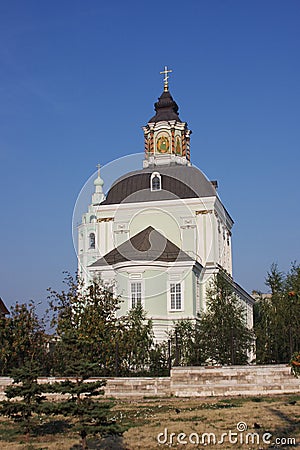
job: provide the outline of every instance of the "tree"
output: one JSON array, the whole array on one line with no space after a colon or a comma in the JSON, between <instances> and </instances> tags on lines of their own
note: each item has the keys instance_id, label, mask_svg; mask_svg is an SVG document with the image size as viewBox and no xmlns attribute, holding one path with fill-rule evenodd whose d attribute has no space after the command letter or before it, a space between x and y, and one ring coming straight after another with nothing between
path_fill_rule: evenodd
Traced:
<instances>
[{"instance_id":1,"label":"tree","mask_svg":"<svg viewBox=\"0 0 300 450\"><path fill-rule=\"evenodd\" d=\"M106 383L104 380L93 382L87 381L95 369L95 365L81 360L73 363L70 369L75 376L75 382L69 379L58 383L54 383L48 387L48 392L52 392L64 395L69 394L69 399L45 404L42 410L45 414L63 415L73 419L72 426L79 434L81 438L82 448L87 450L87 436L90 434L104 436L111 434L122 434L123 430L118 424L108 419L108 413L113 405L112 402L102 402L98 399L93 401L92 397L98 397L104 394L103 388Z\"/></svg>"},{"instance_id":2,"label":"tree","mask_svg":"<svg viewBox=\"0 0 300 450\"><path fill-rule=\"evenodd\" d=\"M202 315L199 322L200 341L202 344L203 357L208 361L219 364L246 364L253 345L253 334L246 324L244 308L234 292L233 288L225 274L219 272L212 281L210 286L207 290L206 310Z\"/></svg>"},{"instance_id":3,"label":"tree","mask_svg":"<svg viewBox=\"0 0 300 450\"><path fill-rule=\"evenodd\" d=\"M93 375L98 376L141 374L148 370L150 365L150 356L153 345L153 333L151 320L147 320L145 311L139 306L130 310L126 316L116 317L121 301L119 297L114 296L112 288L103 284L100 280L95 279L89 286L85 286L79 277L74 278L68 273L64 282L68 288L60 293L50 289L50 306L53 312L52 326L56 328L57 341L53 355L53 374L70 374L70 367L78 360L94 364L94 371Z\"/></svg>"},{"instance_id":4,"label":"tree","mask_svg":"<svg viewBox=\"0 0 300 450\"><path fill-rule=\"evenodd\" d=\"M286 329L288 333L288 342L289 354L291 355L300 349L300 332L299 334L300 326L300 265L297 265L295 261L291 266L291 268L286 277L285 282L285 294L286 302L285 315Z\"/></svg>"},{"instance_id":5,"label":"tree","mask_svg":"<svg viewBox=\"0 0 300 450\"><path fill-rule=\"evenodd\" d=\"M119 308L120 299L114 296L111 289L96 279L86 288L78 276L74 278L68 273L64 281L68 289L60 293L50 289L50 307L53 312L52 326L56 328L57 342L54 352L53 374L64 374L69 371L69 367L79 359L85 358L86 362L97 364L94 375L108 375L113 372L115 365L115 345L114 338L117 333L117 323L116 312Z\"/></svg>"},{"instance_id":6,"label":"tree","mask_svg":"<svg viewBox=\"0 0 300 450\"><path fill-rule=\"evenodd\" d=\"M276 264L272 264L271 268L266 277L266 285L271 289L271 295L267 297L262 296L256 303L254 313L254 326L257 339L257 362L262 363L287 363L290 359L292 354L300 348L300 337L299 333L300 325L300 267L295 263L293 263L289 272L285 274L281 272Z\"/></svg>"},{"instance_id":7,"label":"tree","mask_svg":"<svg viewBox=\"0 0 300 450\"><path fill-rule=\"evenodd\" d=\"M254 305L254 327L256 339L256 361L261 364L269 364L273 363L278 360L278 351L279 347L275 343L278 338L274 325L274 321L273 306L271 302L267 300L260 294L260 298L256 302Z\"/></svg>"},{"instance_id":8,"label":"tree","mask_svg":"<svg viewBox=\"0 0 300 450\"><path fill-rule=\"evenodd\" d=\"M150 357L149 366L149 376L154 376L158 377L169 376L172 362L171 357L171 342L169 339L168 341L164 341L160 343L156 343L150 350L149 359Z\"/></svg>"},{"instance_id":9,"label":"tree","mask_svg":"<svg viewBox=\"0 0 300 450\"><path fill-rule=\"evenodd\" d=\"M22 368L12 370L13 384L4 391L8 399L0 403L0 414L8 417L21 424L21 428L25 433L28 441L31 432L39 427L38 416L63 415L68 419L72 419L69 424L80 434L83 449L87 449L87 436L91 434L104 436L108 434L121 434L123 430L114 422L109 420L108 416L112 403L92 399L92 397L103 395L104 391L105 381L87 382L94 369L93 365L82 361L74 362L70 369L75 376L75 381L68 380L52 383L38 383L39 366L33 362L26 361ZM66 400L51 402L47 401L46 393L70 394Z\"/></svg>"},{"instance_id":10,"label":"tree","mask_svg":"<svg viewBox=\"0 0 300 450\"><path fill-rule=\"evenodd\" d=\"M230 282L227 278L226 274L219 272L212 280L207 292L206 310L195 319L191 320L186 319L178 321L170 335L172 346L172 360L175 365L201 365L209 363L214 364L246 364L254 343L254 338L253 331L247 327L244 308L236 295Z\"/></svg>"},{"instance_id":11,"label":"tree","mask_svg":"<svg viewBox=\"0 0 300 450\"><path fill-rule=\"evenodd\" d=\"M26 435L27 439L35 423L34 413L38 413L40 410L42 402L47 398L41 394L47 391L47 385L42 385L37 382L38 375L41 369L35 362L29 361L25 361L22 367L11 370L11 375L13 379L13 385L7 387L5 391L5 395L9 399L1 402L0 414L9 417L15 421L19 422Z\"/></svg>"},{"instance_id":12,"label":"tree","mask_svg":"<svg viewBox=\"0 0 300 450\"><path fill-rule=\"evenodd\" d=\"M37 314L34 302L27 305L26 303L21 304L17 303L11 309L9 318L0 317L0 371L1 375L7 375L11 369L17 368L21 368L26 360L35 361L40 364L41 371L45 374L47 374L49 364L47 347L48 339L45 330L44 320L39 318Z\"/></svg>"},{"instance_id":13,"label":"tree","mask_svg":"<svg viewBox=\"0 0 300 450\"><path fill-rule=\"evenodd\" d=\"M171 331L170 336L172 349L171 356L174 366L184 365L183 366L189 365L193 365L195 358L196 345L195 344L195 322L187 319L183 319L176 322L173 330Z\"/></svg>"},{"instance_id":14,"label":"tree","mask_svg":"<svg viewBox=\"0 0 300 450\"><path fill-rule=\"evenodd\" d=\"M146 314L141 305L129 310L128 315L120 318L118 322L118 332L116 335L116 345L118 349L118 358L123 369L123 374L138 373L142 373L149 369L151 350L154 344L153 338L154 338L152 325L152 321L146 319Z\"/></svg>"}]
</instances>

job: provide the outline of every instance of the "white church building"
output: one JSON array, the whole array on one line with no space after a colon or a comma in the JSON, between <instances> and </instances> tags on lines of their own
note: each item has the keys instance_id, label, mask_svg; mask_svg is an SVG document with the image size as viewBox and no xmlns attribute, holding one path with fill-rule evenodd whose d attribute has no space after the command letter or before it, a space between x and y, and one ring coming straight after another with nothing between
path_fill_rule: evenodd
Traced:
<instances>
[{"instance_id":1,"label":"white church building","mask_svg":"<svg viewBox=\"0 0 300 450\"><path fill-rule=\"evenodd\" d=\"M138 170L127 173L115 181L104 196L100 169L94 182L95 190L87 212L83 216L78 231L78 247L79 273L86 282L96 277L113 286L117 295L123 300L118 314L123 315L137 305L141 304L152 321L156 340L161 341L167 338L167 333L177 320L184 318L193 319L205 309L207 287L212 275L221 270L225 273L235 292L244 306L248 327L253 328L253 298L232 279L232 255L231 244L233 220L223 205L217 193L217 182L208 180L201 170L192 165L190 155L190 131L187 124L179 118L177 105L170 94L168 84L168 72L165 68L164 91L155 104L155 114L144 127L144 165Z\"/></svg>"}]
</instances>

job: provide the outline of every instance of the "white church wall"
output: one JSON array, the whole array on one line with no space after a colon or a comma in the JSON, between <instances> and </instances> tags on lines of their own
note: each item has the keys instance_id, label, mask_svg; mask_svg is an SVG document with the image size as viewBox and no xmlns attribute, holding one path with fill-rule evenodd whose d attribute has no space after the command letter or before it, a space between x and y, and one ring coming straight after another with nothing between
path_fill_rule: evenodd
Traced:
<instances>
[{"instance_id":1,"label":"white church wall","mask_svg":"<svg viewBox=\"0 0 300 450\"><path fill-rule=\"evenodd\" d=\"M203 221L204 233L204 245L205 251L204 266L208 263L215 263L216 257L216 236L214 215L212 211L208 211L208 213L204 215Z\"/></svg>"},{"instance_id":2,"label":"white church wall","mask_svg":"<svg viewBox=\"0 0 300 450\"><path fill-rule=\"evenodd\" d=\"M108 207L104 205L97 210L98 222L96 231L98 243L99 253L102 256L125 241L150 225L162 233L170 240L189 254L194 257L203 265L207 263L219 263L231 274L231 249L224 244L221 234L217 234L217 221L219 221L220 227L224 226L225 217L216 219L213 213L215 205L218 200L214 198L196 199L175 200L159 202L153 208L153 202L143 203L142 209L140 203L116 205ZM225 234L229 232L226 229Z\"/></svg>"},{"instance_id":3,"label":"white church wall","mask_svg":"<svg viewBox=\"0 0 300 450\"><path fill-rule=\"evenodd\" d=\"M182 249L190 256L196 259L197 257L197 231L196 218L193 216L189 216L187 217L182 217L181 220L182 225L181 226L182 245Z\"/></svg>"},{"instance_id":4,"label":"white church wall","mask_svg":"<svg viewBox=\"0 0 300 450\"><path fill-rule=\"evenodd\" d=\"M136 234L149 226L151 226L180 248L181 248L182 244L181 240L180 230L178 226L177 219L178 214L170 207L164 207L164 209L156 208L152 207L144 208L138 210L132 217L130 224L130 237L132 237Z\"/></svg>"}]
</instances>

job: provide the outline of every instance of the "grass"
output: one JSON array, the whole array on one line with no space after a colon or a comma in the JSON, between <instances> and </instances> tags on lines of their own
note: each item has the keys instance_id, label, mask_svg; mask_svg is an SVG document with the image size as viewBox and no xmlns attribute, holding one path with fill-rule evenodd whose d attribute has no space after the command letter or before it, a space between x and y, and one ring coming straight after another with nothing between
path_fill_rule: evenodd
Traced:
<instances>
[{"instance_id":1,"label":"grass","mask_svg":"<svg viewBox=\"0 0 300 450\"><path fill-rule=\"evenodd\" d=\"M224 432L237 432L237 423L242 422L247 424L248 430L244 434L257 432L261 439L263 434L267 432L272 434L271 443L277 438L294 438L300 446L300 395L286 396L215 398L157 398L133 400L116 400L112 412L112 418L127 429L122 438L108 438L103 441L95 438L89 440L89 449L140 450L151 450L167 448L182 448L186 449L213 448L224 449L228 448L248 450L274 448L293 448L286 444L279 446L271 446L262 442L258 445L247 444L225 444L204 446L194 444L178 445L177 440L178 433L184 433L188 436L192 433L196 433L200 436L204 433L215 433L218 439ZM24 437L18 433L18 425L5 418L0 418L0 450L75 450L80 449L78 436L68 429L68 424L64 418L60 418L54 421L46 418L36 430L34 435L30 437L30 442L26 442ZM158 433L164 433L164 429L168 430L168 445L159 445L157 439ZM173 445L170 445L170 433L177 434L173 439Z\"/></svg>"}]
</instances>

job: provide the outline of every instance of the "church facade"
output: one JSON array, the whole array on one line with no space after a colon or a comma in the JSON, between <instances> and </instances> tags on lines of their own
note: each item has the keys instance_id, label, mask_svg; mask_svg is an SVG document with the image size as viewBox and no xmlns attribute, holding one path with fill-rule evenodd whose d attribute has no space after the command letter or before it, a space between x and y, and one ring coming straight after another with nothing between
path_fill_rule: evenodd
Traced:
<instances>
[{"instance_id":1,"label":"church facade","mask_svg":"<svg viewBox=\"0 0 300 450\"><path fill-rule=\"evenodd\" d=\"M98 175L94 182L95 190L87 212L83 216L78 231L78 246L79 274L87 282L95 277L114 287L115 293L123 299L119 313L123 315L136 305L142 305L148 317L152 319L156 341L166 340L168 332L178 320L184 318L195 319L206 307L206 290L212 276L221 270L226 276L243 305L248 326L253 327L253 298L232 279L232 260L231 241L233 221L217 194L217 182L208 180L204 174L191 163L190 140L191 133L186 122L181 121L178 112L178 106L169 92L167 70L165 70L164 91L155 104L155 114L144 127L144 160L142 169L127 173L115 181L105 196L103 192L103 182L98 168Z\"/></svg>"}]
</instances>

